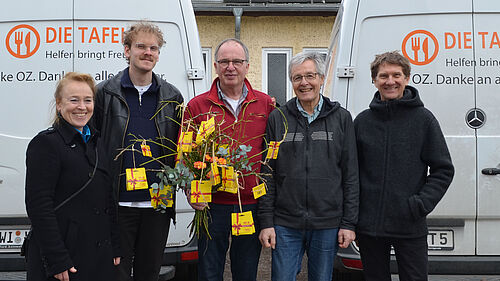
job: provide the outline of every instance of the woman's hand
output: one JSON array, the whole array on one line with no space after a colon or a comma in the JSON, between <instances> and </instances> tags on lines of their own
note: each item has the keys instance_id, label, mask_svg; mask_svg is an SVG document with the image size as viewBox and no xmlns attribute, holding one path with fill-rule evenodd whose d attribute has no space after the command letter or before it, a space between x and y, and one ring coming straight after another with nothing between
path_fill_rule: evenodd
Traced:
<instances>
[{"instance_id":1,"label":"woman's hand","mask_svg":"<svg viewBox=\"0 0 500 281\"><path fill-rule=\"evenodd\" d=\"M69 281L69 272L74 273L78 272L77 271L74 267L71 267L68 273L68 270L65 271L58 274L54 275L55 278L61 281Z\"/></svg>"}]
</instances>

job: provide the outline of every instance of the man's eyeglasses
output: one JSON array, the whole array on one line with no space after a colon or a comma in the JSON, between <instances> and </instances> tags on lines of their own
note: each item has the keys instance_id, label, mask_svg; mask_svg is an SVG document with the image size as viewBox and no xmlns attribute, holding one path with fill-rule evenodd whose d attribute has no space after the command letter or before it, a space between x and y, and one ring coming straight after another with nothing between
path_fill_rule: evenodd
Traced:
<instances>
[{"instance_id":1,"label":"man's eyeglasses","mask_svg":"<svg viewBox=\"0 0 500 281\"><path fill-rule=\"evenodd\" d=\"M236 67L237 68L242 66L244 62L248 61L247 60L237 59L230 60L226 59L221 59L223 60L218 60L217 62L220 66L224 68L229 66L229 63L232 63L234 67Z\"/></svg>"},{"instance_id":2,"label":"man's eyeglasses","mask_svg":"<svg viewBox=\"0 0 500 281\"><path fill-rule=\"evenodd\" d=\"M158 45L151 45L149 46L145 44L141 43L137 43L135 44L136 48L137 48L142 51L147 51L148 49L153 53L158 53L160 48Z\"/></svg>"},{"instance_id":3,"label":"man's eyeglasses","mask_svg":"<svg viewBox=\"0 0 500 281\"><path fill-rule=\"evenodd\" d=\"M309 74L301 75L297 75L293 77L292 78L292 82L295 83L300 83L304 77L306 80L306 81L310 82L315 80L318 73L307 73Z\"/></svg>"}]
</instances>

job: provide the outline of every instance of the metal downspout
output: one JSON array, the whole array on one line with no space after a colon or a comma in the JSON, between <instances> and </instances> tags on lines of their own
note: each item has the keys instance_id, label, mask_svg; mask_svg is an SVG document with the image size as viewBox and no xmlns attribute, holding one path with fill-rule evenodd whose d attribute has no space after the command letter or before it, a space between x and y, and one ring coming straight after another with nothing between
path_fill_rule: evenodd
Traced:
<instances>
[{"instance_id":1,"label":"metal downspout","mask_svg":"<svg viewBox=\"0 0 500 281\"><path fill-rule=\"evenodd\" d=\"M233 8L233 14L235 17L235 37L236 39L240 39L241 23L241 17L243 12L243 8Z\"/></svg>"}]
</instances>

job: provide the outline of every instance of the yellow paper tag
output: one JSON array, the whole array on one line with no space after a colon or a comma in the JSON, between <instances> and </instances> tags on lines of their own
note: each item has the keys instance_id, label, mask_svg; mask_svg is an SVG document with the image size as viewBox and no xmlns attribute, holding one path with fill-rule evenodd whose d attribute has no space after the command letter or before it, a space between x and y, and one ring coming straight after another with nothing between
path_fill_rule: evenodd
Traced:
<instances>
[{"instance_id":1,"label":"yellow paper tag","mask_svg":"<svg viewBox=\"0 0 500 281\"><path fill-rule=\"evenodd\" d=\"M212 162L214 163L211 163L211 167L212 177L213 185L217 185L217 184L221 183L221 177L220 175L218 166L216 162Z\"/></svg>"},{"instance_id":2,"label":"yellow paper tag","mask_svg":"<svg viewBox=\"0 0 500 281\"><path fill-rule=\"evenodd\" d=\"M268 146L268 149L266 157L266 159L275 159L277 158L280 144L280 142L272 141L271 140Z\"/></svg>"},{"instance_id":3,"label":"yellow paper tag","mask_svg":"<svg viewBox=\"0 0 500 281\"><path fill-rule=\"evenodd\" d=\"M151 204L154 208L158 208L159 205L163 205L166 207L173 207L172 190L173 190L171 186L166 186L162 189L156 189L156 190L152 188L149 189L151 198Z\"/></svg>"},{"instance_id":4,"label":"yellow paper tag","mask_svg":"<svg viewBox=\"0 0 500 281\"><path fill-rule=\"evenodd\" d=\"M193 133L192 131L188 132L182 132L180 137L179 140L179 144L178 146L180 151L188 153L192 151Z\"/></svg>"},{"instance_id":5,"label":"yellow paper tag","mask_svg":"<svg viewBox=\"0 0 500 281\"><path fill-rule=\"evenodd\" d=\"M142 144L141 147L142 152L143 156L150 157L152 157L152 152L151 154L150 146L148 145Z\"/></svg>"},{"instance_id":6,"label":"yellow paper tag","mask_svg":"<svg viewBox=\"0 0 500 281\"><path fill-rule=\"evenodd\" d=\"M211 202L212 197L211 188L212 186L211 181L204 180L206 181L193 180L191 183L191 203L206 203Z\"/></svg>"},{"instance_id":7,"label":"yellow paper tag","mask_svg":"<svg viewBox=\"0 0 500 281\"><path fill-rule=\"evenodd\" d=\"M206 121L202 121L199 128L199 131L196 137L196 144L201 144L203 140L204 140L209 136L215 131L215 118L213 117Z\"/></svg>"},{"instance_id":8,"label":"yellow paper tag","mask_svg":"<svg viewBox=\"0 0 500 281\"><path fill-rule=\"evenodd\" d=\"M253 192L254 199L256 199L266 194L266 188L264 183L263 183L259 185L254 187L252 190Z\"/></svg>"},{"instance_id":9,"label":"yellow paper tag","mask_svg":"<svg viewBox=\"0 0 500 281\"><path fill-rule=\"evenodd\" d=\"M232 235L236 236L243 235L249 235L255 233L255 228L251 210L246 212L240 213L232 213L231 215Z\"/></svg>"},{"instance_id":10,"label":"yellow paper tag","mask_svg":"<svg viewBox=\"0 0 500 281\"><path fill-rule=\"evenodd\" d=\"M130 169L126 169L126 187L127 191L130 191L142 189L148 189L148 184L146 176L145 168L128 168Z\"/></svg>"},{"instance_id":11,"label":"yellow paper tag","mask_svg":"<svg viewBox=\"0 0 500 281\"><path fill-rule=\"evenodd\" d=\"M235 173L234 172L234 167L230 166L228 167L223 167L222 172L222 186L217 190L222 191L223 191L231 193L236 194L238 189L237 177Z\"/></svg>"}]
</instances>

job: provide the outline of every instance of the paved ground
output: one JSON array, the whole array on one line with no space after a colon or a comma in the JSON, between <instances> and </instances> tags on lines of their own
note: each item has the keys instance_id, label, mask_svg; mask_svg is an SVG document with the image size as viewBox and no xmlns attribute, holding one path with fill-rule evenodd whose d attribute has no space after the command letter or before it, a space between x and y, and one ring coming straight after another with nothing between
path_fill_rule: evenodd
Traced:
<instances>
[{"instance_id":1,"label":"paved ground","mask_svg":"<svg viewBox=\"0 0 500 281\"><path fill-rule=\"evenodd\" d=\"M261 255L259 263L258 274L257 280L262 281L267 280L271 280L271 249L262 249ZM297 281L307 281L307 270L305 266L307 257L304 257L302 267L301 273L297 276ZM226 259L226 266L224 274L224 281L232 281L230 270L229 255Z\"/></svg>"},{"instance_id":2,"label":"paved ground","mask_svg":"<svg viewBox=\"0 0 500 281\"><path fill-rule=\"evenodd\" d=\"M433 275L429 277L429 281L500 281L500 276L496 275L496 276L462 275L463 276L453 275ZM262 281L266 281L271 280L271 249L262 249L261 255L259 263L258 276L257 280ZM307 270L306 266L308 257L304 256L303 260L301 273L297 277L297 281L307 281ZM224 275L224 281L232 281L229 265L229 257L227 257L226 262L226 267ZM392 275L392 281L400 281L397 275Z\"/></svg>"}]
</instances>

